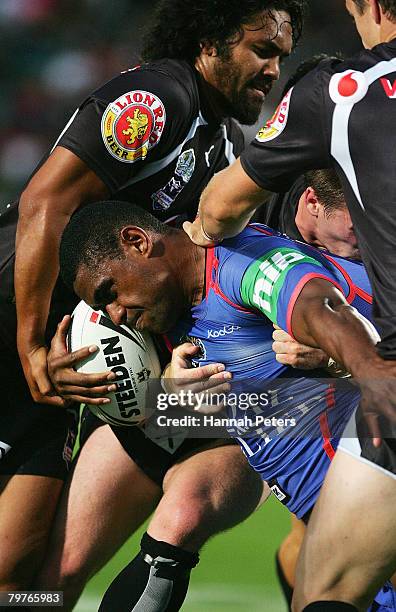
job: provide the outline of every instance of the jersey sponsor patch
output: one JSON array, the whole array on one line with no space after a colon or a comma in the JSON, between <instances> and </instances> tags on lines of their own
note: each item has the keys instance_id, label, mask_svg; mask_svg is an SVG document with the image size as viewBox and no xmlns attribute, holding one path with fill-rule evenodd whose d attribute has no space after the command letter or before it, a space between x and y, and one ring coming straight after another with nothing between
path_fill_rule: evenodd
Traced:
<instances>
[{"instance_id":1,"label":"jersey sponsor patch","mask_svg":"<svg viewBox=\"0 0 396 612\"><path fill-rule=\"evenodd\" d=\"M282 247L277 249L273 249L252 263L246 270L242 280L241 289L241 296L244 303L258 309L271 319L274 323L278 322L277 316L278 302L279 295L286 280L287 275L292 268L298 264L305 263L317 266L322 269L322 265L317 261L301 252L296 251L291 248Z\"/></svg>"},{"instance_id":2,"label":"jersey sponsor patch","mask_svg":"<svg viewBox=\"0 0 396 612\"><path fill-rule=\"evenodd\" d=\"M199 367L199 360L206 360L207 353L206 352L206 348L204 342L199 337L189 335L185 335L180 339L180 343L188 342L196 346L200 349L197 354L195 354L191 360L193 367Z\"/></svg>"},{"instance_id":3,"label":"jersey sponsor patch","mask_svg":"<svg viewBox=\"0 0 396 612\"><path fill-rule=\"evenodd\" d=\"M368 90L368 84L364 74L360 71L348 70L345 72L333 75L329 83L329 93L330 97L335 104L348 105L355 104L364 98Z\"/></svg>"},{"instance_id":4,"label":"jersey sponsor patch","mask_svg":"<svg viewBox=\"0 0 396 612\"><path fill-rule=\"evenodd\" d=\"M236 325L232 324L226 324L224 325L218 329L208 329L207 332L207 338L210 339L216 339L220 337L224 337L228 335L232 334L236 331L240 330L241 326Z\"/></svg>"},{"instance_id":5,"label":"jersey sponsor patch","mask_svg":"<svg viewBox=\"0 0 396 612\"><path fill-rule=\"evenodd\" d=\"M381 78L380 81L383 88L388 98L392 99L396 99L396 80L392 82L388 79L384 78Z\"/></svg>"},{"instance_id":6,"label":"jersey sponsor patch","mask_svg":"<svg viewBox=\"0 0 396 612\"><path fill-rule=\"evenodd\" d=\"M152 200L154 210L167 210L171 205L190 180L194 171L196 162L194 149L190 149L180 154L175 169L175 174L163 188L152 194L151 198Z\"/></svg>"},{"instance_id":7,"label":"jersey sponsor patch","mask_svg":"<svg viewBox=\"0 0 396 612\"><path fill-rule=\"evenodd\" d=\"M166 119L165 107L159 97L152 93L140 90L135 90L124 94L108 105L102 117L101 128L103 141L109 153L114 157L123 162L130 163L145 159L150 149L157 145L162 135Z\"/></svg>"},{"instance_id":8,"label":"jersey sponsor patch","mask_svg":"<svg viewBox=\"0 0 396 612\"><path fill-rule=\"evenodd\" d=\"M259 131L256 136L256 140L260 142L266 142L272 140L281 134L285 128L287 123L290 105L290 100L293 89L292 87L287 93L277 108L274 114Z\"/></svg>"}]
</instances>

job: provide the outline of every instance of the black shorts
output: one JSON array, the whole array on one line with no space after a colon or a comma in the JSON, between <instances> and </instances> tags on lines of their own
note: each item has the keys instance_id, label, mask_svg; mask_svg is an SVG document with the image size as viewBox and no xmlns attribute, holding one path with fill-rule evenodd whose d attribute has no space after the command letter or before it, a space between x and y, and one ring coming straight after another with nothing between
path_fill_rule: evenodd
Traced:
<instances>
[{"instance_id":1,"label":"black shorts","mask_svg":"<svg viewBox=\"0 0 396 612\"><path fill-rule=\"evenodd\" d=\"M8 436L9 432L4 435L0 433L1 438L0 445L0 474L8 476L19 475L27 475L42 476L65 480L70 468L73 449L76 437L77 419L69 414L70 420L67 426L62 418L60 423L50 422L48 418L38 419L33 427L31 423L26 432L15 440L13 446L6 452L8 444L5 440ZM24 418L24 422L29 423L28 419ZM34 408L40 405L34 404Z\"/></svg>"},{"instance_id":2,"label":"black shorts","mask_svg":"<svg viewBox=\"0 0 396 612\"><path fill-rule=\"evenodd\" d=\"M378 448L374 447L370 433L360 407L360 406L352 416L345 429L338 448L359 459L364 462L369 463L387 475L396 479L396 423L390 423L385 417L379 416L378 421L380 429L384 436L381 444Z\"/></svg>"},{"instance_id":3,"label":"black shorts","mask_svg":"<svg viewBox=\"0 0 396 612\"><path fill-rule=\"evenodd\" d=\"M2 394L0 412L0 474L5 475L22 474L42 476L65 479L70 466L73 448L77 433L79 405L67 409L35 403L32 398L23 373L16 346L16 314L13 295L12 275L10 267L13 262L13 257L5 268L0 271L0 380ZM51 338L63 314L69 312L75 298L69 294L71 301L67 299L52 309L47 332L47 340Z\"/></svg>"},{"instance_id":4,"label":"black shorts","mask_svg":"<svg viewBox=\"0 0 396 612\"><path fill-rule=\"evenodd\" d=\"M171 467L191 455L211 447L237 444L232 438L221 439L203 438L186 438L178 443L173 439L163 439L163 447L146 436L143 430L139 427L112 427L113 432L128 455L148 477L161 487L166 473ZM94 416L89 409L85 407L82 418L80 433L80 446L82 446L89 436L95 429L104 424L101 420Z\"/></svg>"},{"instance_id":5,"label":"black shorts","mask_svg":"<svg viewBox=\"0 0 396 612\"><path fill-rule=\"evenodd\" d=\"M70 466L74 443L76 438L78 425L78 406L68 409L35 403L32 398L21 368L14 363L5 362L1 344L0 347L0 366L1 370L0 379L2 391L0 429L0 475L24 474L50 477L65 480Z\"/></svg>"}]
</instances>

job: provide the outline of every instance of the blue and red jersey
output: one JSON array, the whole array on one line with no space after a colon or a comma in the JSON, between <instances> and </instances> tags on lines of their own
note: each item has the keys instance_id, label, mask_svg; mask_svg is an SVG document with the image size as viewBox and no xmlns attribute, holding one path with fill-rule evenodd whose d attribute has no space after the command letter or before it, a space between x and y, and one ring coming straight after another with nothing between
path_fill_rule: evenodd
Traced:
<instances>
[{"instance_id":1,"label":"blue and red jersey","mask_svg":"<svg viewBox=\"0 0 396 612\"><path fill-rule=\"evenodd\" d=\"M296 242L260 224L252 224L239 235L207 251L205 298L168 334L174 346L187 339L200 346L201 350L193 365L222 362L233 375L232 391L238 394L263 394L266 400L262 404L248 407L237 402L227 408L229 417L241 418L246 415L255 418L259 413L272 420L269 425L230 427L230 433L240 443L251 465L268 482L279 499L299 517L304 516L313 506L345 425L359 401L359 391L347 381L324 380L325 372L296 370L277 362L272 347L273 323L292 334L291 322L294 305L304 286L313 278L320 278L332 283L341 291L349 303L367 318L371 320L371 291L367 275L361 262L333 256L303 243Z\"/></svg>"}]
</instances>

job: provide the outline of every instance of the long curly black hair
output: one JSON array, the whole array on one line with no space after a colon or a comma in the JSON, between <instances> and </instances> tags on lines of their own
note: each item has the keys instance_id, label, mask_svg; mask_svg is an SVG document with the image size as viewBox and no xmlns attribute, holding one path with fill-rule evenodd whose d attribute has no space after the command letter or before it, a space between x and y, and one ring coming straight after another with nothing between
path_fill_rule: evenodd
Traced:
<instances>
[{"instance_id":1,"label":"long curly black hair","mask_svg":"<svg viewBox=\"0 0 396 612\"><path fill-rule=\"evenodd\" d=\"M301 35L306 4L305 0L160 0L156 8L152 22L144 36L143 43L142 57L143 61L150 61L163 58L183 59L192 63L200 53L200 43L207 41L215 43L221 48L225 48L231 40L235 43L235 38L241 37L243 33L243 26L249 24L254 16L264 11L281 10L288 12L293 31L293 38L295 45Z\"/></svg>"}]
</instances>

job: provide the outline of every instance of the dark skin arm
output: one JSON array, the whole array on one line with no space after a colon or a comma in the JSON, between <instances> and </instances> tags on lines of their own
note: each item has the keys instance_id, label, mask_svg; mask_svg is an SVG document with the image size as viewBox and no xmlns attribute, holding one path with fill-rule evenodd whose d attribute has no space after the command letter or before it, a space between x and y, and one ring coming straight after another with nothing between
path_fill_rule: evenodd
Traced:
<instances>
[{"instance_id":1,"label":"dark skin arm","mask_svg":"<svg viewBox=\"0 0 396 612\"><path fill-rule=\"evenodd\" d=\"M116 377L113 372L108 373L101 385L96 374L85 374L74 371L79 362L97 349L94 345L90 347L84 347L71 353L66 352L66 335L70 320L70 316L65 316L58 326L57 332L53 338L48 358L48 370L57 392L66 399L93 405L98 405L106 403L106 394L117 389L113 382ZM202 392L209 388L220 394L228 389L228 385L224 381L231 378L231 374L226 372L223 364L216 363L197 368L192 368L190 358L199 350L196 346L186 343L174 349L171 363L165 369L168 393L177 393L181 390L189 389L194 392Z\"/></svg>"},{"instance_id":2,"label":"dark skin arm","mask_svg":"<svg viewBox=\"0 0 396 612\"><path fill-rule=\"evenodd\" d=\"M72 153L61 147L57 147L49 158L32 178L22 195L20 201L16 245L15 288L18 323L17 340L19 354L34 401L57 405L61 405L65 402L56 394L47 372L47 349L44 337L52 292L58 275L58 253L60 240L63 230L74 211L84 204L97 200L105 199L109 195L106 187L96 174L87 167L85 163Z\"/></svg>"},{"instance_id":3,"label":"dark skin arm","mask_svg":"<svg viewBox=\"0 0 396 612\"><path fill-rule=\"evenodd\" d=\"M338 363L342 363L357 381L362 391L361 405L374 438L374 443L378 446L380 435L376 415L383 415L392 421L396 421L395 396L396 398L396 361L384 361L378 354L375 347L379 337L372 326L352 307L348 305L340 291L327 281L320 279L313 279L307 283L297 300L292 314L292 329L294 337L300 342L323 350L334 358Z\"/></svg>"},{"instance_id":4,"label":"dark skin arm","mask_svg":"<svg viewBox=\"0 0 396 612\"><path fill-rule=\"evenodd\" d=\"M58 253L61 234L73 212L83 205L93 201L107 199L108 191L102 181L76 156L59 146L30 182L21 198L17 240L17 255L15 281L18 321L18 348L26 377L33 397L36 402L63 405L71 400L97 405L107 403L106 395L113 390L114 373L83 374L75 371L78 362L87 357L94 349L86 346L71 354L67 353L65 341L70 318L66 316L60 323L52 342L50 354L45 343L44 335L52 292L58 273ZM194 377L211 385L211 378L225 369L218 369L218 364L194 370ZM180 367L177 377L191 376L187 370Z\"/></svg>"}]
</instances>

